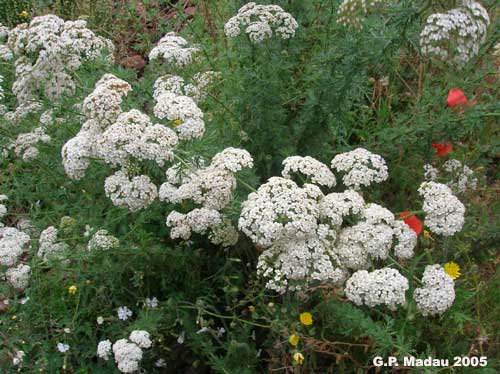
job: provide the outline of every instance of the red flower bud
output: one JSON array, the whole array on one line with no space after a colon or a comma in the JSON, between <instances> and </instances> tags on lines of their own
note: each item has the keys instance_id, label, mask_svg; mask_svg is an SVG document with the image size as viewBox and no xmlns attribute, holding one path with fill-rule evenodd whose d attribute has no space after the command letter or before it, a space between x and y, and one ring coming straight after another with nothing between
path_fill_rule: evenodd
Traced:
<instances>
[{"instance_id":1,"label":"red flower bud","mask_svg":"<svg viewBox=\"0 0 500 374\"><path fill-rule=\"evenodd\" d=\"M453 150L453 147L451 143L433 143L432 146L436 151L438 155L438 156L443 157Z\"/></svg>"},{"instance_id":2,"label":"red flower bud","mask_svg":"<svg viewBox=\"0 0 500 374\"><path fill-rule=\"evenodd\" d=\"M423 224L421 220L420 220L414 215L404 219L404 221L417 235L418 236L421 232L423 228ZM403 218L410 215L410 212L406 211L408 212L403 212L400 214L400 218Z\"/></svg>"},{"instance_id":3,"label":"red flower bud","mask_svg":"<svg viewBox=\"0 0 500 374\"><path fill-rule=\"evenodd\" d=\"M463 91L457 88L452 88L449 92L447 99L447 103L448 107L452 108L458 106L462 107L467 106L469 106L469 102Z\"/></svg>"}]
</instances>

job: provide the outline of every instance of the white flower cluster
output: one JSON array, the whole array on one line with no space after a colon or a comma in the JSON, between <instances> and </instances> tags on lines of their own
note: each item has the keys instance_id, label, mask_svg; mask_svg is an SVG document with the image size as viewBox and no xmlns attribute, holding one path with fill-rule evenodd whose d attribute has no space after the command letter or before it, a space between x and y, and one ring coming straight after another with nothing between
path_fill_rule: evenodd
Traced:
<instances>
[{"instance_id":1,"label":"white flower cluster","mask_svg":"<svg viewBox=\"0 0 500 374\"><path fill-rule=\"evenodd\" d=\"M156 117L160 119L166 119L172 122L181 140L187 140L201 138L205 131L205 126L203 118L203 113L196 103L195 100L188 96L180 95L172 91L164 90L156 96L156 104L153 110Z\"/></svg>"},{"instance_id":2,"label":"white flower cluster","mask_svg":"<svg viewBox=\"0 0 500 374\"><path fill-rule=\"evenodd\" d=\"M255 192L250 194L242 205L242 210L239 220L239 228L258 246L265 249L259 257L257 274L267 280L266 287L280 292L301 289L313 282L329 282L335 284L343 284L350 270L368 269L377 260L385 260L392 249L396 257L404 259L411 258L417 242L417 234L402 221L398 221L390 211L377 204L367 204L359 193L350 188L340 193L323 194L318 185L332 187L335 183L335 176L325 165L310 157L289 157L284 163L283 175L289 177L291 172L298 172L308 177L312 184L306 183L301 187L292 180L273 176ZM368 174L367 178L360 173L347 181L356 179L357 183L344 183L348 185L368 185L370 180L380 181L387 178L387 168L383 159L364 150L357 150L353 157L351 152L337 156L331 164L354 175L355 168Z\"/></svg>"},{"instance_id":3,"label":"white flower cluster","mask_svg":"<svg viewBox=\"0 0 500 374\"><path fill-rule=\"evenodd\" d=\"M43 105L39 102L34 101L23 105L18 106L14 111L5 112L4 117L7 121L13 123L11 124L16 124L20 122L24 118L33 113L36 113L40 111Z\"/></svg>"},{"instance_id":4,"label":"white flower cluster","mask_svg":"<svg viewBox=\"0 0 500 374\"><path fill-rule=\"evenodd\" d=\"M201 49L197 46L188 46L188 41L182 37L178 36L175 32L169 32L159 40L157 46L152 49L149 54L149 60L161 59L164 60L168 63L179 67L183 67L189 64L193 61L193 56Z\"/></svg>"},{"instance_id":5,"label":"white flower cluster","mask_svg":"<svg viewBox=\"0 0 500 374\"><path fill-rule=\"evenodd\" d=\"M82 109L87 119L78 134L64 145L62 151L63 162L67 175L74 179L80 179L84 176L92 158L102 159L105 163L123 167L107 178L105 182L105 192L115 205L126 207L133 212L149 206L156 198L158 193L157 187L147 175L132 176L130 165L136 162L151 160L162 166L173 158L173 149L178 145L178 138L174 131L160 124L153 124L148 116L135 109L128 112L122 113L121 108L121 102L131 89L128 83L110 74L106 74L97 83L93 92L85 98Z\"/></svg>"},{"instance_id":6,"label":"white flower cluster","mask_svg":"<svg viewBox=\"0 0 500 374\"><path fill-rule=\"evenodd\" d=\"M424 176L427 181L436 181L442 174L442 178L452 190L458 193L464 193L468 190L473 190L477 188L478 179L475 176L473 170L466 165L455 159L450 159L443 163L441 173L440 170L428 164L424 165Z\"/></svg>"},{"instance_id":7,"label":"white flower cluster","mask_svg":"<svg viewBox=\"0 0 500 374\"><path fill-rule=\"evenodd\" d=\"M6 44L10 29L0 23L0 61L9 61L13 59L13 54L11 50Z\"/></svg>"},{"instance_id":8,"label":"white flower cluster","mask_svg":"<svg viewBox=\"0 0 500 374\"><path fill-rule=\"evenodd\" d=\"M116 121L121 112L121 103L123 99L132 89L128 83L118 78L111 74L105 74L96 84L94 91L86 97L83 103L82 109L87 119L77 135L66 142L62 149L62 153L63 165L68 176L73 179L78 180L84 177L86 170L90 164L90 159L99 155L96 145L98 144L97 140L105 129Z\"/></svg>"},{"instance_id":9,"label":"white flower cluster","mask_svg":"<svg viewBox=\"0 0 500 374\"><path fill-rule=\"evenodd\" d=\"M337 22L342 25L348 27L352 27L356 29L361 30L363 26L363 22L370 12L371 12L381 5L387 2L387 0L344 0L340 6L337 12L338 18Z\"/></svg>"},{"instance_id":10,"label":"white flower cluster","mask_svg":"<svg viewBox=\"0 0 500 374\"><path fill-rule=\"evenodd\" d=\"M119 165L122 166L129 164L131 160L137 160L142 161L149 160L154 161L161 167L166 161L170 161L173 157L173 149L178 145L178 138L174 131L160 124L153 124L148 116L135 109L128 112L121 113L113 124L106 129L98 138L96 146L97 153L105 162L115 166Z\"/></svg>"},{"instance_id":11,"label":"white flower cluster","mask_svg":"<svg viewBox=\"0 0 500 374\"><path fill-rule=\"evenodd\" d=\"M14 266L17 262L23 251L29 248L30 241L30 237L25 233L15 228L9 227L2 227L0 230L0 265L10 267Z\"/></svg>"},{"instance_id":12,"label":"white flower cluster","mask_svg":"<svg viewBox=\"0 0 500 374\"><path fill-rule=\"evenodd\" d=\"M36 127L32 132L20 134L15 141L9 144L7 148L13 149L16 155L22 157L23 161L28 161L37 158L39 154L39 151L36 147L37 143L41 142L44 143L48 143L51 141L51 137L45 133L44 127Z\"/></svg>"},{"instance_id":13,"label":"white flower cluster","mask_svg":"<svg viewBox=\"0 0 500 374\"><path fill-rule=\"evenodd\" d=\"M212 229L209 237L213 243L228 246L236 243L238 235L230 220L226 219L220 211L230 203L233 191L236 187L236 173L244 168L253 168L253 159L245 149L227 148L213 157L210 166L203 168L197 168L193 165L188 164L189 168L183 170L180 164L175 165L166 171L167 181L160 186L159 196L160 200L170 203L177 204L189 199L203 207L192 210L186 215L173 210L167 218L167 226L172 227L171 234L172 239L181 238L186 240L190 237L192 232L204 234L208 229Z\"/></svg>"},{"instance_id":14,"label":"white flower cluster","mask_svg":"<svg viewBox=\"0 0 500 374\"><path fill-rule=\"evenodd\" d=\"M153 161L160 167L173 160L174 152L180 141L201 137L205 130L202 112L197 105L194 99L186 95L190 94L197 99L201 99L205 88L216 75L213 71L196 75L192 84L185 84L181 77L171 75L162 77L156 81L154 89L156 104L153 111L157 118L172 121L175 131L162 124L153 124L149 116L135 109L122 113L121 104L123 99L131 90L130 84L110 74L104 75L97 83L93 92L84 99L82 110L87 119L78 134L64 145L62 151L63 164L68 176L73 179L82 179L92 159L98 159L121 169L105 179L105 192L115 205L125 207L132 211L137 211L150 205L158 197L158 189L148 175L136 175L143 161ZM221 181L228 178L232 186L234 177L223 168L214 166L205 173L216 172L218 187L223 188ZM162 186L164 193L175 189L171 180L169 185ZM221 235L229 236L228 232L219 230ZM172 195L169 199L175 202L176 198ZM184 195L180 200L191 197ZM241 161L234 159L236 164ZM171 173L175 168L169 168ZM183 192L188 192L186 187Z\"/></svg>"},{"instance_id":15,"label":"white flower cluster","mask_svg":"<svg viewBox=\"0 0 500 374\"><path fill-rule=\"evenodd\" d=\"M126 306L122 306L117 309L117 315L119 320L125 321L129 319L133 314L132 310L131 310Z\"/></svg>"},{"instance_id":16,"label":"white flower cluster","mask_svg":"<svg viewBox=\"0 0 500 374\"><path fill-rule=\"evenodd\" d=\"M135 330L130 333L129 339L119 339L113 345L110 340L104 340L99 342L97 348L97 356L107 361L110 359L112 352L119 370L123 373L131 373L139 370L139 363L142 359L143 353L142 349L146 349L152 347L152 342L150 338L150 334L146 331L142 330Z\"/></svg>"},{"instance_id":17,"label":"white flower cluster","mask_svg":"<svg viewBox=\"0 0 500 374\"><path fill-rule=\"evenodd\" d=\"M292 179L291 173L299 173L304 175L308 178L311 178L312 183L324 186L330 187L330 188L336 185L336 180L334 175L328 166L309 156L304 157L298 156L293 156L286 158L283 162L282 176L288 179Z\"/></svg>"},{"instance_id":18,"label":"white flower cluster","mask_svg":"<svg viewBox=\"0 0 500 374\"><path fill-rule=\"evenodd\" d=\"M6 195L2 194L0 194L0 220L7 212L7 208L4 202L8 200L8 198ZM3 227L4 225L4 224L0 222L0 227Z\"/></svg>"},{"instance_id":19,"label":"white flower cluster","mask_svg":"<svg viewBox=\"0 0 500 374\"><path fill-rule=\"evenodd\" d=\"M37 98L35 93L41 89L49 100L57 100L64 95L72 95L76 86L71 75L85 62L94 60L107 53L113 53L114 47L111 41L96 35L86 27L86 20L66 21L56 16L50 14L33 18L29 24L21 24L8 31L7 46L15 57L16 77L12 90L21 106ZM8 55L4 50L2 56ZM106 56L111 60L111 55Z\"/></svg>"},{"instance_id":20,"label":"white flower cluster","mask_svg":"<svg viewBox=\"0 0 500 374\"><path fill-rule=\"evenodd\" d=\"M493 48L493 55L497 57L500 57L500 43L496 44ZM1 51L0 53L0 59L1 57Z\"/></svg>"},{"instance_id":21,"label":"white flower cluster","mask_svg":"<svg viewBox=\"0 0 500 374\"><path fill-rule=\"evenodd\" d=\"M106 178L104 186L106 196L109 197L115 206L125 207L134 212L147 207L158 197L158 190L156 186L147 175L135 176L131 178L123 171L121 170Z\"/></svg>"},{"instance_id":22,"label":"white flower cluster","mask_svg":"<svg viewBox=\"0 0 500 374\"><path fill-rule=\"evenodd\" d=\"M420 35L420 45L422 54L435 57L443 61L447 61L461 66L468 62L470 59L478 54L481 44L485 41L487 32L487 27L490 23L488 12L480 3L473 0L464 0L461 6L444 13L436 13L429 16L425 26Z\"/></svg>"},{"instance_id":23,"label":"white flower cluster","mask_svg":"<svg viewBox=\"0 0 500 374\"><path fill-rule=\"evenodd\" d=\"M451 236L460 231L463 227L464 219L465 207L452 192L450 188L446 185L430 181L422 183L418 191L420 195L424 197L423 209L426 215L425 220L425 224L432 232L446 236Z\"/></svg>"},{"instance_id":24,"label":"white flower cluster","mask_svg":"<svg viewBox=\"0 0 500 374\"><path fill-rule=\"evenodd\" d=\"M453 279L449 276L441 266L436 264L437 265L432 265L426 266L422 279L423 287L416 289L413 296L416 302L417 308L424 316L431 315L441 314L445 311L452 305L455 298L454 283Z\"/></svg>"},{"instance_id":25,"label":"white flower cluster","mask_svg":"<svg viewBox=\"0 0 500 374\"><path fill-rule=\"evenodd\" d=\"M250 2L239 9L238 13L227 21L224 27L225 35L232 38L239 36L241 32L241 28L244 28L246 33L252 42L259 43L273 36L273 32L283 39L289 39L295 36L296 29L298 28L298 24L292 15L286 12L277 5L259 5L253 2Z\"/></svg>"},{"instance_id":26,"label":"white flower cluster","mask_svg":"<svg viewBox=\"0 0 500 374\"><path fill-rule=\"evenodd\" d=\"M107 230L102 229L97 231L92 237L89 241L86 248L90 251L97 250L107 250L115 248L119 246L119 239L109 234Z\"/></svg>"},{"instance_id":27,"label":"white flower cluster","mask_svg":"<svg viewBox=\"0 0 500 374\"><path fill-rule=\"evenodd\" d=\"M49 227L42 231L40 235L39 242L39 249L37 253L37 256L45 260L52 259L57 259L61 258L61 253L69 248L68 244L63 242L58 242L58 229L53 226L49 226Z\"/></svg>"},{"instance_id":28,"label":"white flower cluster","mask_svg":"<svg viewBox=\"0 0 500 374\"><path fill-rule=\"evenodd\" d=\"M18 264L17 266L9 268L5 273L5 277L7 281L10 285L16 289L20 290L24 290L28 286L29 280L31 276L31 270L30 266L23 264Z\"/></svg>"},{"instance_id":29,"label":"white flower cluster","mask_svg":"<svg viewBox=\"0 0 500 374\"><path fill-rule=\"evenodd\" d=\"M363 148L358 148L352 151L340 154L334 157L331 164L332 169L345 173L343 177L343 182L346 186L351 187L357 190L362 186L368 186L374 183L380 183L388 179L388 169L384 159L380 156L372 153Z\"/></svg>"},{"instance_id":30,"label":"white flower cluster","mask_svg":"<svg viewBox=\"0 0 500 374\"><path fill-rule=\"evenodd\" d=\"M5 279L12 287L20 291L24 290L28 285L31 274L31 267L19 262L19 259L25 250L29 249L31 239L29 235L15 228L9 227L0 227L0 265L8 267L5 273ZM0 219L7 211L6 206L0 203ZM3 195L0 195L0 201L7 200L7 196Z\"/></svg>"},{"instance_id":31,"label":"white flower cluster","mask_svg":"<svg viewBox=\"0 0 500 374\"><path fill-rule=\"evenodd\" d=\"M370 272L364 270L356 271L347 281L344 291L348 299L357 305L361 305L365 304L369 307L374 307L378 305L385 305L392 310L396 310L397 305L405 305L405 294L409 287L408 280L396 270L391 268L383 268Z\"/></svg>"},{"instance_id":32,"label":"white flower cluster","mask_svg":"<svg viewBox=\"0 0 500 374\"><path fill-rule=\"evenodd\" d=\"M163 93L170 92L180 96L187 96L193 99L197 103L205 99L207 94L207 88L215 81L221 78L221 72L207 71L194 74L192 79L192 83L187 83L182 77L175 75L167 75L159 77L155 82L153 96L155 100Z\"/></svg>"}]
</instances>

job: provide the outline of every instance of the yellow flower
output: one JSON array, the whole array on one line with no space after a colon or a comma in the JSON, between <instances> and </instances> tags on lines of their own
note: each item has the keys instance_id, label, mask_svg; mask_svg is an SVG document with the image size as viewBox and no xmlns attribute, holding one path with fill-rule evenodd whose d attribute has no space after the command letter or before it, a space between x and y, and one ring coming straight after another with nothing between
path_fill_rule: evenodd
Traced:
<instances>
[{"instance_id":1,"label":"yellow flower","mask_svg":"<svg viewBox=\"0 0 500 374\"><path fill-rule=\"evenodd\" d=\"M93 282L89 279L88 279L84 282L88 285L89 285Z\"/></svg>"},{"instance_id":2,"label":"yellow flower","mask_svg":"<svg viewBox=\"0 0 500 374\"><path fill-rule=\"evenodd\" d=\"M291 345L295 347L296 346L298 345L300 337L295 334L293 334L291 335L290 336L288 340Z\"/></svg>"},{"instance_id":3,"label":"yellow flower","mask_svg":"<svg viewBox=\"0 0 500 374\"><path fill-rule=\"evenodd\" d=\"M303 325L308 326L312 325L313 323L313 321L311 313L307 312L305 312L300 314L300 321Z\"/></svg>"},{"instance_id":4,"label":"yellow flower","mask_svg":"<svg viewBox=\"0 0 500 374\"><path fill-rule=\"evenodd\" d=\"M446 273L447 274L454 280L460 277L461 273L460 272L460 268L458 264L454 262L449 262L444 265L444 269Z\"/></svg>"},{"instance_id":5,"label":"yellow flower","mask_svg":"<svg viewBox=\"0 0 500 374\"><path fill-rule=\"evenodd\" d=\"M304 356L299 352L298 352L293 355L293 358L298 365L302 365L302 364L304 360Z\"/></svg>"},{"instance_id":6,"label":"yellow flower","mask_svg":"<svg viewBox=\"0 0 500 374\"><path fill-rule=\"evenodd\" d=\"M182 125L183 121L179 119L177 119L173 121L174 126L177 126Z\"/></svg>"},{"instance_id":7,"label":"yellow flower","mask_svg":"<svg viewBox=\"0 0 500 374\"><path fill-rule=\"evenodd\" d=\"M72 295L75 295L77 291L77 287L74 285L70 286L68 289L68 293Z\"/></svg>"},{"instance_id":8,"label":"yellow flower","mask_svg":"<svg viewBox=\"0 0 500 374\"><path fill-rule=\"evenodd\" d=\"M248 307L248 309L250 312L251 313L255 312L255 306L251 305Z\"/></svg>"},{"instance_id":9,"label":"yellow flower","mask_svg":"<svg viewBox=\"0 0 500 374\"><path fill-rule=\"evenodd\" d=\"M24 18L28 17L28 14L26 10L23 10L19 15Z\"/></svg>"},{"instance_id":10,"label":"yellow flower","mask_svg":"<svg viewBox=\"0 0 500 374\"><path fill-rule=\"evenodd\" d=\"M430 238L430 234L428 230L423 230L423 235L425 239L426 237L426 239Z\"/></svg>"}]
</instances>

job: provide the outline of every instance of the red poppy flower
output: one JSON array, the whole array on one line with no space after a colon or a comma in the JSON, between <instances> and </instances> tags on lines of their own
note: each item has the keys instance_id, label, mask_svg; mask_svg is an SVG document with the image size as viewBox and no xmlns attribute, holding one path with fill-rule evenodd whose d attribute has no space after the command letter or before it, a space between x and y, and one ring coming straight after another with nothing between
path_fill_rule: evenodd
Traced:
<instances>
[{"instance_id":1,"label":"red poppy flower","mask_svg":"<svg viewBox=\"0 0 500 374\"><path fill-rule=\"evenodd\" d=\"M414 215L403 220L418 236L420 234L423 228L423 224L421 220L420 220ZM411 213L409 212L403 212L400 214L400 218L406 217Z\"/></svg>"},{"instance_id":2,"label":"red poppy flower","mask_svg":"<svg viewBox=\"0 0 500 374\"><path fill-rule=\"evenodd\" d=\"M447 99L447 103L448 107L452 108L458 106L462 107L465 106L469 106L469 102L463 91L457 88L452 88L449 92Z\"/></svg>"},{"instance_id":3,"label":"red poppy flower","mask_svg":"<svg viewBox=\"0 0 500 374\"><path fill-rule=\"evenodd\" d=\"M436 151L438 156L443 157L453 150L453 147L451 143L433 143L432 146Z\"/></svg>"}]
</instances>

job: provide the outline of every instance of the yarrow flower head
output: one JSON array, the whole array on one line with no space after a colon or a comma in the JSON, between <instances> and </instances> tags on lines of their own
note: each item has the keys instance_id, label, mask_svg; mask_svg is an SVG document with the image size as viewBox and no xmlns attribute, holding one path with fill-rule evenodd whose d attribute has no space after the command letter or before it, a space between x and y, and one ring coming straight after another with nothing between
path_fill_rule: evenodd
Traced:
<instances>
[{"instance_id":1,"label":"yarrow flower head","mask_svg":"<svg viewBox=\"0 0 500 374\"><path fill-rule=\"evenodd\" d=\"M197 46L188 46L188 41L174 32L169 32L159 40L158 44L153 48L149 54L149 60L161 59L164 60L168 63L179 67L183 67L189 64L193 61L193 56L201 49Z\"/></svg>"},{"instance_id":2,"label":"yarrow flower head","mask_svg":"<svg viewBox=\"0 0 500 374\"><path fill-rule=\"evenodd\" d=\"M155 100L164 93L172 93L181 96L187 96L193 99L197 103L198 103L206 98L210 86L221 77L221 72L207 71L194 74L192 79L192 83L188 83L182 77L174 75L167 75L159 77L154 83L154 87L153 97ZM182 124L182 120L176 118L174 125L178 126Z\"/></svg>"},{"instance_id":3,"label":"yarrow flower head","mask_svg":"<svg viewBox=\"0 0 500 374\"><path fill-rule=\"evenodd\" d=\"M59 259L63 257L64 253L69 247L67 243L58 240L58 234L59 230L53 226L50 226L40 233L39 244L39 249L36 256L43 258L44 260L53 259Z\"/></svg>"},{"instance_id":4,"label":"yarrow flower head","mask_svg":"<svg viewBox=\"0 0 500 374\"><path fill-rule=\"evenodd\" d=\"M22 264L18 264L17 266L7 269L5 273L5 277L8 283L14 288L21 291L27 288L31 274L31 269L29 265Z\"/></svg>"},{"instance_id":5,"label":"yarrow flower head","mask_svg":"<svg viewBox=\"0 0 500 374\"><path fill-rule=\"evenodd\" d=\"M108 361L111 355L111 351L112 345L111 341L107 340L105 340L99 342L97 348L97 356L107 361Z\"/></svg>"},{"instance_id":6,"label":"yarrow flower head","mask_svg":"<svg viewBox=\"0 0 500 374\"><path fill-rule=\"evenodd\" d=\"M142 330L133 330L129 336L129 340L138 345L139 347L144 349L149 348L152 346L152 342L150 338L150 334L146 331Z\"/></svg>"},{"instance_id":7,"label":"yarrow flower head","mask_svg":"<svg viewBox=\"0 0 500 374\"><path fill-rule=\"evenodd\" d=\"M0 230L0 265L7 266L13 266L17 262L23 251L29 248L29 244L31 239L29 235L15 228L7 227L2 227Z\"/></svg>"},{"instance_id":8,"label":"yarrow flower head","mask_svg":"<svg viewBox=\"0 0 500 374\"><path fill-rule=\"evenodd\" d=\"M135 212L147 207L158 197L158 190L156 186L147 175L136 176L129 178L125 172L121 170L106 178L104 186L106 195L110 198L114 205L128 208L130 211Z\"/></svg>"},{"instance_id":9,"label":"yarrow flower head","mask_svg":"<svg viewBox=\"0 0 500 374\"><path fill-rule=\"evenodd\" d=\"M139 363L142 358L143 353L140 347L134 343L130 342L126 339L120 339L114 343L112 347L114 358L117 363L118 369L123 373L133 373L139 369Z\"/></svg>"},{"instance_id":10,"label":"yarrow flower head","mask_svg":"<svg viewBox=\"0 0 500 374\"><path fill-rule=\"evenodd\" d=\"M304 157L298 156L292 156L286 158L283 162L282 176L288 179L292 179L292 174L301 174L306 176L306 178L311 178L311 182L315 184L330 187L335 186L336 182L335 176L328 167L328 166L309 156Z\"/></svg>"},{"instance_id":11,"label":"yarrow flower head","mask_svg":"<svg viewBox=\"0 0 500 374\"><path fill-rule=\"evenodd\" d=\"M423 286L416 289L413 296L416 302L417 308L424 316L431 315L437 315L441 314L445 311L452 305L455 298L454 283L453 279L446 273L444 268L437 264L426 266L422 279Z\"/></svg>"},{"instance_id":12,"label":"yarrow flower head","mask_svg":"<svg viewBox=\"0 0 500 374\"><path fill-rule=\"evenodd\" d=\"M254 43L259 43L272 37L274 32L283 39L288 39L295 36L296 29L298 28L298 24L291 14L286 12L280 7L276 5L259 5L253 2L250 2L239 9L238 13L227 21L224 27L225 35L232 38L239 36L243 27L250 40Z\"/></svg>"},{"instance_id":13,"label":"yarrow flower head","mask_svg":"<svg viewBox=\"0 0 500 374\"><path fill-rule=\"evenodd\" d=\"M382 268L374 271L370 273L365 270L355 272L347 282L344 290L347 298L357 305L365 305L372 307L379 305L386 305L390 310L395 310L397 305L403 305L405 302L405 293L409 288L408 280L396 270L391 268Z\"/></svg>"},{"instance_id":14,"label":"yarrow flower head","mask_svg":"<svg viewBox=\"0 0 500 374\"><path fill-rule=\"evenodd\" d=\"M153 110L156 117L160 119L166 119L170 121L175 121L179 120L180 124L175 126L174 128L181 140L187 140L201 138L205 131L205 125L203 119L203 113L192 98L187 96L179 95L170 91L166 91L159 95L156 99L156 104Z\"/></svg>"},{"instance_id":15,"label":"yarrow flower head","mask_svg":"<svg viewBox=\"0 0 500 374\"><path fill-rule=\"evenodd\" d=\"M107 250L115 248L119 246L119 240L115 237L109 234L108 230L98 230L92 237L89 241L86 248L90 251L97 250Z\"/></svg>"},{"instance_id":16,"label":"yarrow flower head","mask_svg":"<svg viewBox=\"0 0 500 374\"><path fill-rule=\"evenodd\" d=\"M425 224L432 232L446 236L451 236L462 229L464 220L465 207L453 194L450 188L446 185L430 181L422 183L419 189L419 193L424 199L423 209L426 214Z\"/></svg>"},{"instance_id":17,"label":"yarrow flower head","mask_svg":"<svg viewBox=\"0 0 500 374\"><path fill-rule=\"evenodd\" d=\"M22 157L23 161L29 161L38 157L39 151L37 147L36 148L37 143L48 143L51 141L51 137L45 133L45 129L42 127L36 127L32 132L20 134L17 136L16 140L9 144L8 148L13 149L16 155Z\"/></svg>"},{"instance_id":18,"label":"yarrow flower head","mask_svg":"<svg viewBox=\"0 0 500 374\"><path fill-rule=\"evenodd\" d=\"M343 182L346 186L351 187L357 190L362 186L368 187L373 183L379 183L388 179L388 169L384 159L380 156L372 153L362 148L358 148L352 151L340 154L334 157L331 164L332 169L345 173L343 177Z\"/></svg>"},{"instance_id":19,"label":"yarrow flower head","mask_svg":"<svg viewBox=\"0 0 500 374\"><path fill-rule=\"evenodd\" d=\"M87 61L93 61L104 55L111 61L114 47L111 41L96 35L88 28L85 20L65 21L54 15L48 15L34 17L29 24L21 24L8 31L8 37L7 46L15 57L16 73L16 80L13 85L12 90L21 106L37 98L37 92L44 92L45 97L52 101L58 100L65 95L72 95L76 87L71 74Z\"/></svg>"},{"instance_id":20,"label":"yarrow flower head","mask_svg":"<svg viewBox=\"0 0 500 374\"><path fill-rule=\"evenodd\" d=\"M465 65L470 59L478 54L481 44L485 41L487 32L487 27L490 23L488 12L479 2L472 0L464 0L461 6L444 13L436 13L429 16L425 26L420 35L420 45L422 54L426 55L460 66Z\"/></svg>"}]
</instances>

